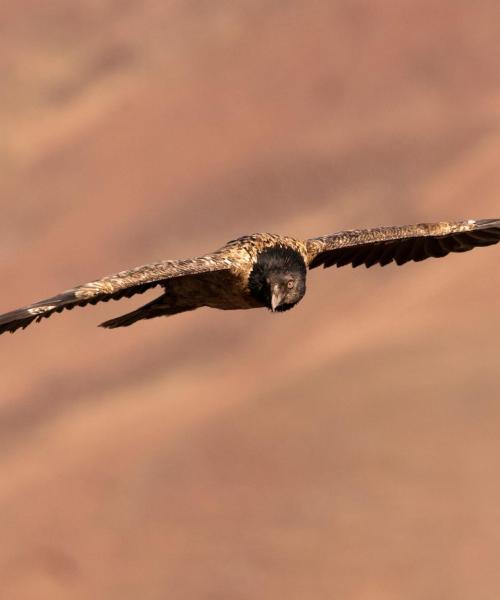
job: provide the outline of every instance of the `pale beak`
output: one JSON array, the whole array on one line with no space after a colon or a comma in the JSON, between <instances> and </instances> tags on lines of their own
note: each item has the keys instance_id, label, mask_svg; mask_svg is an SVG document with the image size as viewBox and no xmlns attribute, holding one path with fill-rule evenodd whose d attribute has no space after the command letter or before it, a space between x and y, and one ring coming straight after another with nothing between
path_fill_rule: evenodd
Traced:
<instances>
[{"instance_id":1,"label":"pale beak","mask_svg":"<svg viewBox=\"0 0 500 600\"><path fill-rule=\"evenodd\" d=\"M271 307L273 312L275 312L276 308L280 305L284 298L284 296L279 284L274 284L272 292L271 303Z\"/></svg>"}]
</instances>

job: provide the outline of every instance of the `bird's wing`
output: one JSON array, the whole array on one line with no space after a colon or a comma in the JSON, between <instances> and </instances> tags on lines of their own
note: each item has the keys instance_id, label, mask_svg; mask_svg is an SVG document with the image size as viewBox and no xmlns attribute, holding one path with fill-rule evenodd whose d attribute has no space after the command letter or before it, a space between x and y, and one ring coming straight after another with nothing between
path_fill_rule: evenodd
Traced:
<instances>
[{"instance_id":1,"label":"bird's wing","mask_svg":"<svg viewBox=\"0 0 500 600\"><path fill-rule=\"evenodd\" d=\"M339 267L351 264L354 268L363 264L368 268L376 264L384 266L394 261L398 266L410 261L421 261L431 257L442 257L452 252L464 252L479 246L493 245L500 241L500 219L487 219L452 222L426 223L405 226L343 231L320 237L306 240L309 268L315 268L322 265L326 268L335 265Z\"/></svg>"},{"instance_id":2,"label":"bird's wing","mask_svg":"<svg viewBox=\"0 0 500 600\"><path fill-rule=\"evenodd\" d=\"M167 280L190 275L227 270L231 269L231 260L227 254L219 252L213 254L191 259L166 261L153 263L122 272L73 288L53 297L7 313L0 316L0 334L8 331L12 333L20 328L24 329L34 321L39 321L65 309L70 310L76 306L81 306L114 300L139 294L162 283Z\"/></svg>"}]
</instances>

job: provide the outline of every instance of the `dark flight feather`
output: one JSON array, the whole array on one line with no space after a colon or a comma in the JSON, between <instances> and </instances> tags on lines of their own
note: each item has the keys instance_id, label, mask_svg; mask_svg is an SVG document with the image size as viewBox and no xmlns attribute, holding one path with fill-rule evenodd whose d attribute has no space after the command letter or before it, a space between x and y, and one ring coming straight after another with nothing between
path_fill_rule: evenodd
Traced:
<instances>
[{"instance_id":1,"label":"dark flight feather","mask_svg":"<svg viewBox=\"0 0 500 600\"><path fill-rule=\"evenodd\" d=\"M134 295L143 293L147 290L155 287L170 279L192 275L229 269L228 259L221 254L215 254L193 259L166 261L154 263L126 271L76 287L53 297L10 312L0 316L0 334L6 332L14 332L19 329L24 329L33 322L37 322L63 310L70 310L77 306L81 307L91 304L124 298L129 298Z\"/></svg>"},{"instance_id":2,"label":"dark flight feather","mask_svg":"<svg viewBox=\"0 0 500 600\"><path fill-rule=\"evenodd\" d=\"M412 225L400 227L385 227L372 229L344 231L306 241L309 259L309 268L352 265L354 268L363 264L368 268L377 264L384 266L392 262L402 265L410 261L418 262L431 257L442 257L452 252L465 252L477 247L495 244L500 241L500 220L491 219L487 220L450 222Z\"/></svg>"}]
</instances>

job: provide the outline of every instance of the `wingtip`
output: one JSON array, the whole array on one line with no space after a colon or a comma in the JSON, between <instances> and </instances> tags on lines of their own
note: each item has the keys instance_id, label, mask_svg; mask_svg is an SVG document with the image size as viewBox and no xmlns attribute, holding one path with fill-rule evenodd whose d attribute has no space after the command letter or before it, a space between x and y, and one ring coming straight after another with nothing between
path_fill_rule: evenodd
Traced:
<instances>
[{"instance_id":1,"label":"wingtip","mask_svg":"<svg viewBox=\"0 0 500 600\"><path fill-rule=\"evenodd\" d=\"M474 220L470 221L481 228L487 228L489 227L500 228L500 218L487 218L489 219L484 219Z\"/></svg>"}]
</instances>

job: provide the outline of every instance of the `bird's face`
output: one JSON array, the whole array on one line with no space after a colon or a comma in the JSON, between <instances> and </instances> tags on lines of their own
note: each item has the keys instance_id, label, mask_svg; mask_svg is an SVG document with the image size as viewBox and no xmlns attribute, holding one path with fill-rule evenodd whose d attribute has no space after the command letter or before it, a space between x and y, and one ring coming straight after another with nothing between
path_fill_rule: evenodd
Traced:
<instances>
[{"instance_id":1,"label":"bird's face","mask_svg":"<svg viewBox=\"0 0 500 600\"><path fill-rule=\"evenodd\" d=\"M293 249L281 246L275 246L264 250L259 254L256 262L249 276L248 286L250 294L264 306L275 312L282 312L288 310L301 300L306 290L306 265L301 255Z\"/></svg>"},{"instance_id":2,"label":"bird's face","mask_svg":"<svg viewBox=\"0 0 500 600\"><path fill-rule=\"evenodd\" d=\"M265 279L265 286L266 306L274 312L282 312L288 310L301 300L305 293L305 278L302 273L290 271L291 272L272 272L268 273Z\"/></svg>"}]
</instances>

